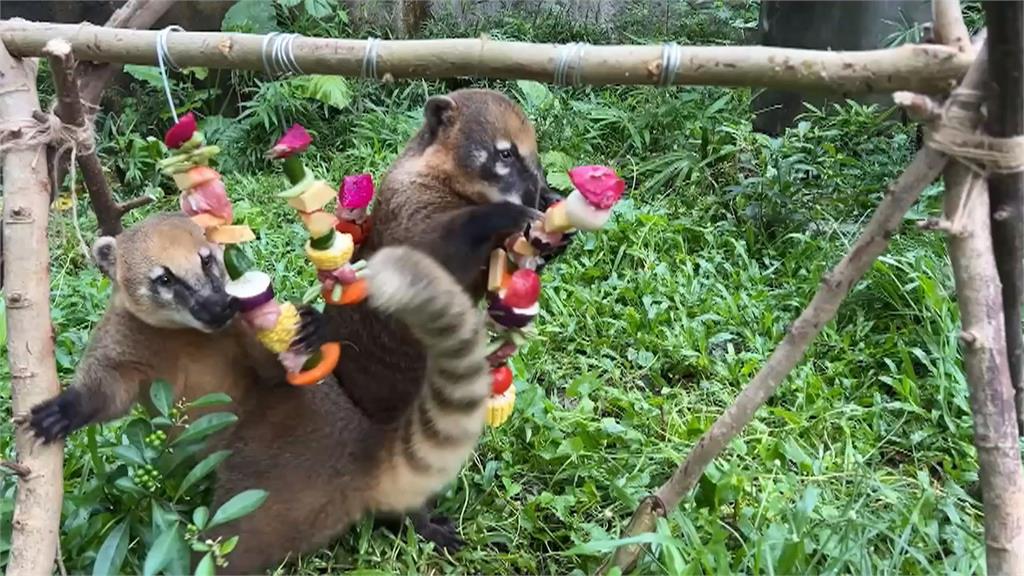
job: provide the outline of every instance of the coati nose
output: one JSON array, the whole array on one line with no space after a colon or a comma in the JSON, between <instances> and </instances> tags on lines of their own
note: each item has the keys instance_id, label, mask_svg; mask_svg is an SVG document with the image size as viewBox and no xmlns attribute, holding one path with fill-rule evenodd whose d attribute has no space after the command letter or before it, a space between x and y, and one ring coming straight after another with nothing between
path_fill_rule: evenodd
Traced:
<instances>
[{"instance_id":1,"label":"coati nose","mask_svg":"<svg viewBox=\"0 0 1024 576\"><path fill-rule=\"evenodd\" d=\"M197 306L193 307L192 313L196 320L213 329L218 329L223 327L229 323L237 313L239 308L239 303L237 299L226 294L218 294L200 302Z\"/></svg>"}]
</instances>

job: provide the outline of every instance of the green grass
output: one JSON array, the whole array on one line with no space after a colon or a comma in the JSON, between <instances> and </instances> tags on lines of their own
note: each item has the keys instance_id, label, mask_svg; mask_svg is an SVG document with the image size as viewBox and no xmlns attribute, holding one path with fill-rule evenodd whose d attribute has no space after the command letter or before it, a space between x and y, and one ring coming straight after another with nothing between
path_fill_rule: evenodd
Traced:
<instances>
[{"instance_id":1,"label":"green grass","mask_svg":"<svg viewBox=\"0 0 1024 576\"><path fill-rule=\"evenodd\" d=\"M487 434L463 471L441 498L441 509L456 520L469 546L450 559L406 532L397 538L363 521L331 548L288 564L281 573L591 573L641 498L658 487L765 360L815 290L822 275L848 248L890 179L900 172L913 152L914 130L885 120L886 111L849 104L827 111L811 110L780 139L751 133L748 90L629 88L551 89L532 83L489 83L520 100L535 123L548 169L584 163L613 163L631 186L608 229L581 237L564 257L546 271L538 338L512 362L520 395L512 422ZM958 319L942 238L917 232L911 224L891 244L781 388L701 480L696 492L660 526L659 544L641 567L642 573L970 573L984 570L977 474L966 389L957 346ZM282 124L301 119L316 133L315 162L330 180L365 169L379 177L415 128L425 96L446 89L442 84L414 82L385 87L346 82L351 99L341 113L283 83L260 85L243 76L238 85L260 96L242 108L256 111L224 129L226 178L239 217L259 231L252 253L273 269L280 292L298 298L314 278L299 249L302 227L274 194L282 180L257 158ZM119 444L124 426L113 423L94 435L77 433L67 451L64 557L70 571L87 571L121 508L165 502L159 494L140 498L96 485L98 471L113 465L102 448ZM53 310L59 373L66 382L109 293L104 280L83 262L68 213L58 213L51 224ZM132 130L104 131L107 157L119 179L137 169L122 188L126 196L157 181L137 165L138 136L159 136L155 111L143 106L153 89L141 87L115 119ZM533 29L511 17L480 25L497 34L543 40L588 38L593 30ZM0 556L9 542L11 479L0 476ZM664 33L709 42L693 19ZM909 219L936 212L939 189L932 187ZM0 455L11 456L10 423L0 420ZM148 544L136 541L129 551L129 566L140 566ZM453 30L441 20L430 35L469 35L480 30ZM735 23L747 16L723 9L712 18ZM90 241L96 224L86 212L79 221ZM174 198L163 197L151 210L174 209ZM9 411L9 389L2 386L0 408ZM0 362L0 381L10 381L6 358ZM198 490L188 500L194 508L204 495Z\"/></svg>"}]
</instances>

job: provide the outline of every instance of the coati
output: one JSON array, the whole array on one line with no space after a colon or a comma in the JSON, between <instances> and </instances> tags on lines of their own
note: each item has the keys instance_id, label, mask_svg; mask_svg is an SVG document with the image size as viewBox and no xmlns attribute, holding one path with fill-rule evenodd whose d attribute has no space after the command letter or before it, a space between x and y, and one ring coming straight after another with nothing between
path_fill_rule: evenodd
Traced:
<instances>
[{"instance_id":1,"label":"coati","mask_svg":"<svg viewBox=\"0 0 1024 576\"><path fill-rule=\"evenodd\" d=\"M493 90L465 89L428 99L424 111L424 122L378 186L373 212L374 227L356 257L365 258L386 246L409 245L425 251L446 268L476 302L484 295L486 268L491 250L513 233L522 230L559 197L547 187L544 171L539 161L534 128L520 107L507 97ZM424 352L402 324L365 306L326 307L325 324L319 337L343 342L343 359L334 372L346 393L368 418L383 423L394 421L413 408L425 370ZM411 513L414 527L425 538L445 548L458 548L462 542L446 518L431 518L427 509ZM568 246L569 236L554 256Z\"/></svg>"},{"instance_id":2,"label":"coati","mask_svg":"<svg viewBox=\"0 0 1024 576\"><path fill-rule=\"evenodd\" d=\"M183 214L159 214L149 217L117 237L100 237L92 248L94 262L111 281L114 290L108 308L92 335L70 386L56 397L33 407L27 421L37 436L47 442L66 437L70 432L87 425L111 420L126 414L138 398L148 399L148 388L153 379L164 379L172 385L177 398L186 397L195 399L213 391L224 391L237 401L256 382L279 382L285 374L274 356L261 345L251 333L233 320L238 308L234 300L223 290L226 277L219 247L207 241L201 229Z\"/></svg>"}]
</instances>

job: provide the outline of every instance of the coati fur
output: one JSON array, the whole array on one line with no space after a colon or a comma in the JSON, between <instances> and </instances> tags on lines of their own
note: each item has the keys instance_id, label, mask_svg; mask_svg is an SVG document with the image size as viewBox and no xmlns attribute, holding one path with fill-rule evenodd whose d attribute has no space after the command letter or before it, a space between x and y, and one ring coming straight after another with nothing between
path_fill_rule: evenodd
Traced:
<instances>
[{"instance_id":1,"label":"coati fur","mask_svg":"<svg viewBox=\"0 0 1024 576\"><path fill-rule=\"evenodd\" d=\"M427 255L411 247L385 247L369 258L365 273L369 294L366 307L407 326L425 353L426 363L421 389L408 412L383 424L367 418L333 380L311 388L288 386L276 358L233 320L236 306L222 289L226 275L219 249L207 242L200 228L182 214L152 216L115 238L100 238L94 249L95 258L115 287L106 313L94 332L69 389L32 409L26 423L44 443L64 438L75 429L123 415L152 379L162 378L173 384L177 398L221 391L231 394L239 422L211 439L208 450L228 448L233 454L218 468L212 505L215 509L243 489L257 488L269 491L267 501L251 515L211 530L211 537L240 536L224 574L251 574L270 567L294 553L312 552L344 533L351 524L373 510L415 510L455 476L480 436L491 380L484 355L486 330L472 300L447 271Z\"/></svg>"},{"instance_id":2,"label":"coati fur","mask_svg":"<svg viewBox=\"0 0 1024 576\"><path fill-rule=\"evenodd\" d=\"M154 379L163 379L172 385L176 397L195 399L211 392L227 392L236 402L257 382L279 382L285 375L277 359L256 340L252 333L233 320L238 306L223 288L227 277L223 267L221 248L205 239L202 229L183 214L159 214L150 217L116 237L100 237L93 246L93 260L111 281L114 291L104 315L93 332L70 386L56 397L32 408L27 422L38 437L47 442L63 438L75 430L91 424L109 421L126 414L139 398L148 401L148 388Z\"/></svg>"},{"instance_id":3,"label":"coati fur","mask_svg":"<svg viewBox=\"0 0 1024 576\"><path fill-rule=\"evenodd\" d=\"M452 274L475 303L485 295L486 270L491 250L515 232L522 232L547 206L560 198L547 187L544 171L540 164L534 127L519 106L503 94L491 90L465 89L428 99L424 111L424 122L378 186L372 217L374 228L356 257L366 258L387 246L411 245L429 254ZM343 359L334 372L345 392L368 419L383 423L393 422L413 410L426 370L425 352L400 319L374 311L371 306L328 306L325 310L325 327L319 336L343 343ZM429 509L408 511L418 534L444 548L457 549L463 542L444 517L430 518Z\"/></svg>"}]
</instances>

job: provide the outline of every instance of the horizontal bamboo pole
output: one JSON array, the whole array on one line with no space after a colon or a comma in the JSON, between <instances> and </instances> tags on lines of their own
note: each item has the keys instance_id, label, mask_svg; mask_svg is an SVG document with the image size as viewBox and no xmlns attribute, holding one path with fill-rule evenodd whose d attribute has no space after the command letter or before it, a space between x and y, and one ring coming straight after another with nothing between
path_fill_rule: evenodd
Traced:
<instances>
[{"instance_id":1,"label":"horizontal bamboo pole","mask_svg":"<svg viewBox=\"0 0 1024 576\"><path fill-rule=\"evenodd\" d=\"M974 56L941 45L906 45L895 48L865 51L821 51L752 46L681 47L679 65L673 84L766 87L794 90L857 93L898 91L939 92L948 90L964 75ZM562 45L496 41L483 37L476 39L453 39L380 41L377 60L379 78L434 78L471 77L552 81L561 55L573 52ZM36 23L15 19L0 24L0 38L14 56L40 57L47 40L61 37L72 44L77 59L125 64L157 65L156 31L109 28L91 25ZM568 76L584 85L657 84L662 68L662 45L594 45L583 48L577 77L574 58L569 58ZM202 32L173 32L168 35L168 49L175 63L182 67L263 70L263 35ZM295 63L306 73L360 77L368 41L301 37L293 42Z\"/></svg>"}]
</instances>

